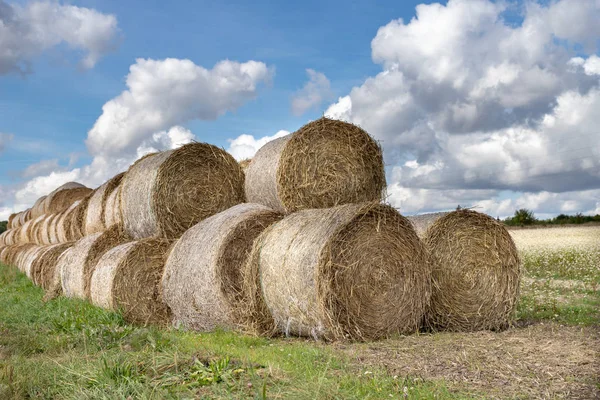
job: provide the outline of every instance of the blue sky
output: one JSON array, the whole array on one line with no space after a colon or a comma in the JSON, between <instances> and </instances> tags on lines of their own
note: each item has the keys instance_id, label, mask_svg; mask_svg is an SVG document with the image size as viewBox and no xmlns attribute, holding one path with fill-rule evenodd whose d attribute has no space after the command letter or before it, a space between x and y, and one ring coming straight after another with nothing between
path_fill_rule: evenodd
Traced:
<instances>
[{"instance_id":1,"label":"blue sky","mask_svg":"<svg viewBox=\"0 0 600 400\"><path fill-rule=\"evenodd\" d=\"M235 153L243 141L246 152L282 130L291 131L324 114L358 123L383 143L388 173L389 201L410 213L448 209L458 204L479 206L482 211L505 216L523 205L545 216L566 212L600 213L600 181L595 116L600 112L600 62L598 58L600 4L595 1L494 2L486 0L456 0L438 3L418 1L350 2L220 2L104 1L0 1L0 37L0 136L0 196L0 217L28 206L48 188L74 178L92 187L122 169L146 148L163 149L175 144L169 129L181 126L178 136L217 144ZM224 60L234 61L253 88L224 94L226 105L201 115L211 105L206 93L173 94L158 71L167 59L188 60L207 71ZM103 112L103 106L128 90L127 77L144 79L137 94L156 97L143 100L159 109L185 107L189 112L176 112L154 127L130 133L137 123ZM261 63L259 78L244 75L244 64L252 60ZM313 106L293 113L292 99L305 99ZM24 49L17 59L2 60L4 50ZM16 62L31 66L26 76L9 69ZM48 39L24 39L16 32L31 31ZM182 63L168 66L176 82ZM156 59L158 66L140 65L136 59ZM571 121L572 110L581 111L581 120ZM95 136L97 147L86 145L87 136ZM314 71L315 83L310 87L307 69ZM115 145L115 138L128 136L121 147ZM82 21L86 30L69 33ZM93 127L103 119L112 128ZM98 56L82 67L87 54ZM134 112L139 105L128 103L124 108ZM157 132L165 132L160 141L152 136ZM139 73L130 73L130 67L138 65ZM89 20L78 19L82 9Z\"/></svg>"}]
</instances>

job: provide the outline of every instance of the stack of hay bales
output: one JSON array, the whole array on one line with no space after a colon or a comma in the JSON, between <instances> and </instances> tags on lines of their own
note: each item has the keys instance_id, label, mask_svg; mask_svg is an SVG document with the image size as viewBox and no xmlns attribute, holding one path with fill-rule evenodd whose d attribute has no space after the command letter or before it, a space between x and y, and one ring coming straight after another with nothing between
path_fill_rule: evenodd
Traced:
<instances>
[{"instance_id":1,"label":"stack of hay bales","mask_svg":"<svg viewBox=\"0 0 600 400\"><path fill-rule=\"evenodd\" d=\"M244 201L244 173L233 157L220 148L204 143L189 143L177 149L149 155L139 160L130 167L122 181L120 190L121 212L126 232L135 239L151 237L162 237L168 239L176 239L188 229L203 219Z\"/></svg>"}]
</instances>

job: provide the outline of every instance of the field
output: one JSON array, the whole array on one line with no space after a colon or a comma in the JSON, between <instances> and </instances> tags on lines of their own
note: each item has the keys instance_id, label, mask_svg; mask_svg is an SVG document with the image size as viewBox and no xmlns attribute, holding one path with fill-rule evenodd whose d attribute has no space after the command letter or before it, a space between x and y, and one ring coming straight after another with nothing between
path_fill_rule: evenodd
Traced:
<instances>
[{"instance_id":1,"label":"field","mask_svg":"<svg viewBox=\"0 0 600 400\"><path fill-rule=\"evenodd\" d=\"M327 344L301 339L266 339L229 332L198 334L156 327L145 328L126 324L119 314L104 311L85 302L61 298L43 303L43 292L13 268L0 265L0 398L85 399L246 398L294 399L401 398L427 399L504 398L552 398L587 399L600 398L600 226L519 230L511 231L523 259L524 269L516 326L502 332L416 334L373 343L343 343Z\"/></svg>"}]
</instances>

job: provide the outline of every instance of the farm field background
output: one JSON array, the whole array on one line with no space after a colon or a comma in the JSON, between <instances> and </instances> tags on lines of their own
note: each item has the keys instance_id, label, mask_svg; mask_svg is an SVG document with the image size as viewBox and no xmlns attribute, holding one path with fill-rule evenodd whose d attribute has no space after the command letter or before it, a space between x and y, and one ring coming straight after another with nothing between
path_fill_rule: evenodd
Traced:
<instances>
[{"instance_id":1,"label":"farm field background","mask_svg":"<svg viewBox=\"0 0 600 400\"><path fill-rule=\"evenodd\" d=\"M200 334L156 327L140 327L126 324L119 314L99 309L83 301L60 298L44 303L43 292L13 268L0 265L0 398L85 399L242 398L440 398L573 398L587 399L600 397L600 226L510 230L523 260L524 269L516 325L502 332L416 334L372 343L321 343L299 339L267 339L226 332Z\"/></svg>"}]
</instances>

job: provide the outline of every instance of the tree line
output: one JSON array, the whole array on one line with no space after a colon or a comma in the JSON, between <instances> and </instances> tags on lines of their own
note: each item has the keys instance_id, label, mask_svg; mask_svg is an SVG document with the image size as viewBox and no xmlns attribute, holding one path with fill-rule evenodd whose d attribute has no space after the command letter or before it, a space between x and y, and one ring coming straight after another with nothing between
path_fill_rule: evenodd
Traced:
<instances>
[{"instance_id":1,"label":"tree line","mask_svg":"<svg viewBox=\"0 0 600 400\"><path fill-rule=\"evenodd\" d=\"M512 226L541 225L554 225L577 224L582 224L594 222L600 223L600 215L598 214L593 216L589 215L584 215L580 213L573 215L561 214L553 218L547 219L537 219L533 211L526 209L520 209L515 211L515 214L511 217L506 218L503 222L507 225Z\"/></svg>"}]
</instances>

